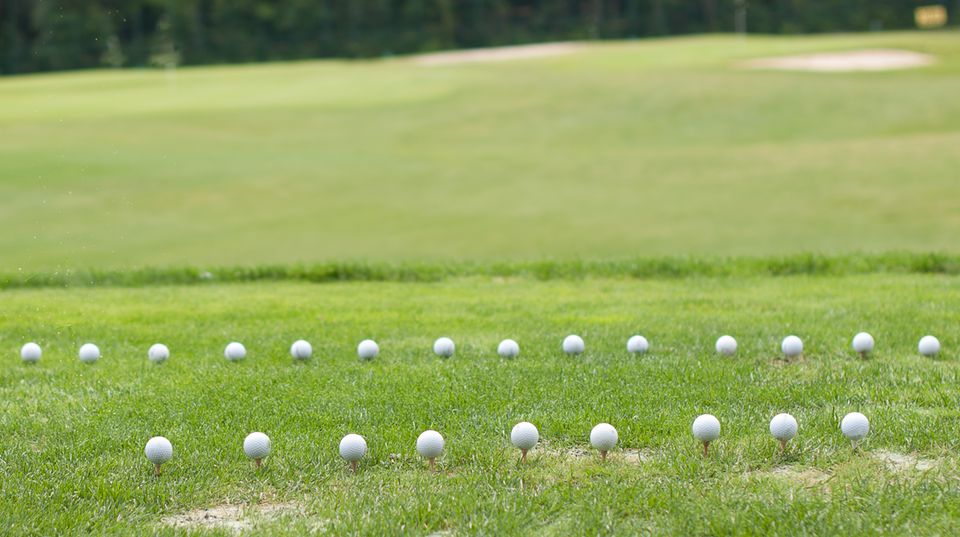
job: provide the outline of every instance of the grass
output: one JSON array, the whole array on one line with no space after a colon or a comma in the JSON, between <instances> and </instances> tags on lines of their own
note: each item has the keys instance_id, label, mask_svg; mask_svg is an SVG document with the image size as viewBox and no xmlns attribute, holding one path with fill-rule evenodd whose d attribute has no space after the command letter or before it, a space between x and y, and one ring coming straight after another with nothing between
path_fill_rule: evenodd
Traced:
<instances>
[{"instance_id":1,"label":"grass","mask_svg":"<svg viewBox=\"0 0 960 537\"><path fill-rule=\"evenodd\" d=\"M960 39L948 32L737 39L719 36L595 44L569 56L494 64L426 68L404 58L365 62L326 61L154 71L100 71L3 78L0 86L0 266L25 272L165 266L360 263L425 263L597 259L687 255L712 256L905 251L958 253L954 233L960 221L958 182L960 134ZM933 53L939 62L929 68L889 73L822 74L744 71L732 68L739 60L767 55L888 46Z\"/></svg>"},{"instance_id":2,"label":"grass","mask_svg":"<svg viewBox=\"0 0 960 537\"><path fill-rule=\"evenodd\" d=\"M335 534L548 534L796 535L955 534L960 528L958 369L960 290L954 274L854 273L630 279L598 276L542 280L534 276L454 276L431 282L256 282L134 288L43 288L3 290L0 343L0 534L172 534L163 517L224 504L282 504L296 507L279 518L250 515L260 533L295 535L322 529ZM428 473L412 448L417 435L428 427L441 431L448 441L439 476ZM537 423L544 442L521 468L507 438L510 427L521 419ZM703 411L718 415L724 428L709 460L702 460L688 426ZM335 452L339 438L350 431L365 435L371 448L357 475L350 474ZM603 420L618 428L622 446L602 465L586 443L590 428ZM242 438L254 429L272 436L275 450L258 474L241 453ZM800 434L786 454L778 454L766 422L783 410L800 421ZM860 451L853 451L838 430L839 419L852 410L868 415L873 429ZM158 480L141 452L148 437L160 434L172 439L176 453ZM792 364L778 360L779 339L791 332L805 339L805 358ZM851 335L863 329L874 333L878 346L874 357L861 361L849 348ZM578 359L561 355L560 340L573 331L585 337L588 352ZM935 359L918 356L915 343L928 332L938 335L945 351ZM291 341L303 337L314 343L314 359L295 364L286 353ZM357 361L354 345L367 336L379 340L382 355L371 363ZM639 358L625 354L625 339L638 331L650 339L653 352ZM16 350L28 339L41 343L45 355L37 365L20 364ZM442 334L455 338L458 354L446 361L432 356L430 343ZM96 341L105 356L91 367L78 362L75 350L85 341ZM720 359L711 348L722 332L737 336L739 355ZM146 362L146 348L159 340L170 346L173 357L160 367ZM223 360L222 347L234 338L246 344L249 357L238 364ZM508 336L520 342L522 356L512 361L496 357L496 342ZM899 455L920 460L923 470L889 463Z\"/></svg>"}]
</instances>

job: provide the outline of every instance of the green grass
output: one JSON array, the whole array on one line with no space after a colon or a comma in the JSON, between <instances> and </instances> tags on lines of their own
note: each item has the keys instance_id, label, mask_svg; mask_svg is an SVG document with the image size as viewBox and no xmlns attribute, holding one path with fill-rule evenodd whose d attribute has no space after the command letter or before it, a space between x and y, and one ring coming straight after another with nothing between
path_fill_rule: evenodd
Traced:
<instances>
[{"instance_id":1,"label":"green grass","mask_svg":"<svg viewBox=\"0 0 960 537\"><path fill-rule=\"evenodd\" d=\"M228 503L293 502L303 511L258 525L263 533L296 535L321 527L334 534L525 534L948 535L960 532L960 460L957 456L960 338L960 287L954 274L881 273L877 274L652 278L642 280L597 276L541 280L534 275L450 277L436 282L255 282L186 287L22 289L1 292L0 340L0 533L7 535L174 533L160 522L165 516ZM518 466L506 435L520 419L536 422L544 440L527 467ZM703 460L688 430L693 418L704 411L718 415L724 429L709 460ZM429 474L413 450L416 435L435 427L448 439L439 475ZM603 420L618 427L622 445L606 465L586 450L589 429ZM339 438L351 430L365 435L371 448L357 475L351 475L335 453ZM856 409L870 417L873 432L858 453L838 433L839 418ZM272 436L275 451L259 474L241 454L241 441L253 429ZM158 480L141 452L148 437L159 433L173 440L176 454ZM800 421L800 435L783 456L766 430L770 417L785 410ZM777 359L780 339L791 332L805 339L805 359L787 364ZM931 470L891 469L879 458L886 451L933 461ZM872 359L859 360L848 347L858 330L872 331L879 345ZM286 353L290 343L301 336L313 342L316 356L308 363L294 363ZM945 350L936 360L917 356L916 341L927 332L939 336ZM585 337L588 352L578 359L561 355L560 340L573 331ZM714 356L713 341L723 332L737 336L741 350L733 359ZM633 358L624 351L625 338L639 331L652 340L651 354ZM382 355L371 363L358 362L353 348L366 336L379 340ZM28 339L44 345L44 358L36 365L20 364L16 350ZM456 339L457 355L446 361L433 357L429 345L442 334ZM98 342L105 356L93 366L78 363L75 350L85 341ZM171 361L157 367L146 362L146 348L159 340L171 346ZM507 336L519 340L522 356L509 362L495 356L496 343ZM235 339L247 344L248 360L229 364L222 356L223 345Z\"/></svg>"},{"instance_id":2,"label":"green grass","mask_svg":"<svg viewBox=\"0 0 960 537\"><path fill-rule=\"evenodd\" d=\"M709 256L906 251L958 251L955 232L960 222L960 100L960 42L954 32L775 38L718 36L596 44L570 56L492 64L427 68L404 58L369 62L311 62L156 71L91 72L0 78L0 263L6 271L213 265L217 266L331 262L468 262L631 258L637 256L705 255ZM752 72L732 68L741 59L778 54L868 47L904 48L936 54L939 63L928 68L890 73L829 74Z\"/></svg>"}]
</instances>

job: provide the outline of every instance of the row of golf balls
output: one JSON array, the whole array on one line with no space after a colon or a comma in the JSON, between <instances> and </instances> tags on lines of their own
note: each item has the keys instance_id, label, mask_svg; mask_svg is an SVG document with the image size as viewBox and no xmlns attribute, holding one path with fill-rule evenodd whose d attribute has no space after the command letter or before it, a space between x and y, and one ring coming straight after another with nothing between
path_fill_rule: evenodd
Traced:
<instances>
[{"instance_id":1,"label":"row of golf balls","mask_svg":"<svg viewBox=\"0 0 960 537\"><path fill-rule=\"evenodd\" d=\"M855 352L865 355L874 349L874 338L868 333L862 332L855 335L852 341L852 346ZM790 335L781 342L781 350L786 357L800 356L803 351L803 342L798 336ZM564 352L571 355L579 355L585 351L585 342L579 335L569 335L563 340L562 347ZM921 338L918 344L918 351L925 356L932 356L940 353L940 342L935 336L928 335ZM374 359L379 353L379 346L374 340L369 339L361 341L357 348L358 357L365 360ZM441 337L434 342L433 350L438 356L446 358L453 356L455 349L454 341L447 337ZM290 354L296 359L309 359L313 353L311 343L304 340L298 340L291 345ZM730 356L736 353L737 343L733 336L723 335L717 341L715 347L717 352L723 355ZM626 346L628 352L637 354L649 351L649 344L645 336L635 335L628 339ZM498 345L497 352L501 357L510 358L518 356L520 351L519 344L511 339L505 339ZM38 344L32 342L21 346L21 358L27 362L36 362L41 358L42 350ZM101 356L99 348L90 342L81 346L79 350L79 359L83 362L96 362ZM146 354L151 362L163 362L169 358L170 352L166 345L158 343L151 346ZM225 347L224 354L228 360L234 361L243 359L246 355L246 349L240 342L231 342Z\"/></svg>"},{"instance_id":2,"label":"row of golf balls","mask_svg":"<svg viewBox=\"0 0 960 537\"><path fill-rule=\"evenodd\" d=\"M721 428L719 420L711 414L704 414L697 417L692 424L692 433L695 439L703 444L703 454L707 457L709 444L719 437ZM510 436L511 443L521 451L521 461L525 461L527 452L535 447L539 441L539 432L536 426L528 422L520 422L513 427ZM601 455L602 460L617 445L619 438L617 430L607 422L595 425L590 434L590 443ZM419 455L428 460L433 468L435 459L441 455L445 445L444 437L436 430L427 430L420 434L416 442L416 449ZM339 454L345 461L349 462L355 471L357 464L367 453L367 443L363 436L352 433L343 437L339 445ZM798 422L791 414L782 413L775 416L770 422L769 429L772 436L779 441L782 449L786 449L786 443L798 434ZM258 468L271 451L271 439L263 432L252 432L244 439L243 450L247 457L254 460ZM867 417L857 411L846 415L842 420L840 426L843 435L856 445L868 434L870 425ZM147 459L155 465L156 473L160 475L160 466L170 460L173 455L172 443L165 437L160 436L149 439L144 450Z\"/></svg>"}]
</instances>

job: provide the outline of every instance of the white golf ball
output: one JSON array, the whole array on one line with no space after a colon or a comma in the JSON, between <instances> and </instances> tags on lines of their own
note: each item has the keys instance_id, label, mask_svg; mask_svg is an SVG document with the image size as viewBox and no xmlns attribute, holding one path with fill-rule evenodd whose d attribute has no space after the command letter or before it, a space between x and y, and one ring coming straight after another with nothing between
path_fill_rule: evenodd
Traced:
<instances>
[{"instance_id":1,"label":"white golf ball","mask_svg":"<svg viewBox=\"0 0 960 537\"><path fill-rule=\"evenodd\" d=\"M438 457L442 452L445 444L442 436L439 432L432 430L426 430L418 436L416 443L416 450L423 458L430 459Z\"/></svg>"},{"instance_id":2,"label":"white golf ball","mask_svg":"<svg viewBox=\"0 0 960 537\"><path fill-rule=\"evenodd\" d=\"M692 424L692 433L695 439L703 443L710 442L718 438L720 433L721 428L719 420L714 416L710 414L704 414L697 417Z\"/></svg>"},{"instance_id":3,"label":"white golf ball","mask_svg":"<svg viewBox=\"0 0 960 537\"><path fill-rule=\"evenodd\" d=\"M370 360L379 355L379 348L376 342L370 339L362 340L357 348L357 352L360 359L365 360Z\"/></svg>"},{"instance_id":4,"label":"white golf ball","mask_svg":"<svg viewBox=\"0 0 960 537\"><path fill-rule=\"evenodd\" d=\"M267 435L261 432L253 432L246 436L243 443L243 450L247 457L251 459L258 460L266 458L270 454L271 448L271 440Z\"/></svg>"},{"instance_id":5,"label":"white golf ball","mask_svg":"<svg viewBox=\"0 0 960 537\"><path fill-rule=\"evenodd\" d=\"M42 352L41 348L38 344L31 342L22 345L20 352L21 357L24 362L33 363L37 362L41 358Z\"/></svg>"},{"instance_id":6,"label":"white golf ball","mask_svg":"<svg viewBox=\"0 0 960 537\"><path fill-rule=\"evenodd\" d=\"M96 362L100 357L100 351L98 347L90 342L81 346L78 355L81 362L88 363Z\"/></svg>"},{"instance_id":7,"label":"white golf ball","mask_svg":"<svg viewBox=\"0 0 960 537\"><path fill-rule=\"evenodd\" d=\"M151 346L148 351L148 360L151 362L158 363L166 361L169 357L170 354L167 346L163 344L158 343Z\"/></svg>"},{"instance_id":8,"label":"white golf ball","mask_svg":"<svg viewBox=\"0 0 960 537\"><path fill-rule=\"evenodd\" d=\"M781 346L781 349L784 355L788 357L793 357L800 356L803 351L803 344L801 339L794 335L790 335L783 339Z\"/></svg>"},{"instance_id":9,"label":"white golf ball","mask_svg":"<svg viewBox=\"0 0 960 537\"><path fill-rule=\"evenodd\" d=\"M932 356L937 355L940 351L940 343L937 338L931 335L928 335L921 338L918 345L919 353L925 356ZM39 355L39 348L38 353Z\"/></svg>"},{"instance_id":10,"label":"white golf ball","mask_svg":"<svg viewBox=\"0 0 960 537\"><path fill-rule=\"evenodd\" d=\"M730 356L736 353L737 349L737 342L732 336L724 335L718 339L715 346L717 352L726 356Z\"/></svg>"},{"instance_id":11,"label":"white golf ball","mask_svg":"<svg viewBox=\"0 0 960 537\"><path fill-rule=\"evenodd\" d=\"M854 442L861 440L866 437L869 431L869 421L866 416L858 412L854 412L846 415L841 422L841 430L845 437Z\"/></svg>"},{"instance_id":12,"label":"white golf ball","mask_svg":"<svg viewBox=\"0 0 960 537\"><path fill-rule=\"evenodd\" d=\"M853 337L852 344L853 349L858 353L870 353L874 348L875 343L873 337L868 333L864 332L860 332Z\"/></svg>"},{"instance_id":13,"label":"white golf ball","mask_svg":"<svg viewBox=\"0 0 960 537\"><path fill-rule=\"evenodd\" d=\"M564 352L569 355L578 355L584 352L585 346L583 339L577 335L569 335L563 340L562 347Z\"/></svg>"},{"instance_id":14,"label":"white golf ball","mask_svg":"<svg viewBox=\"0 0 960 537\"><path fill-rule=\"evenodd\" d=\"M511 339L504 339L498 346L497 353L498 351L499 356L506 358L513 358L519 355L520 349L518 343Z\"/></svg>"},{"instance_id":15,"label":"white golf ball","mask_svg":"<svg viewBox=\"0 0 960 537\"><path fill-rule=\"evenodd\" d=\"M227 360L232 361L238 361L244 359L246 355L246 349L241 343L237 342L232 342L227 345L225 349L224 354Z\"/></svg>"},{"instance_id":16,"label":"white golf ball","mask_svg":"<svg viewBox=\"0 0 960 537\"><path fill-rule=\"evenodd\" d=\"M520 422L514 426L511 432L511 441L514 446L522 450L530 450L538 443L539 437L538 429L532 423L526 422Z\"/></svg>"},{"instance_id":17,"label":"white golf ball","mask_svg":"<svg viewBox=\"0 0 960 537\"><path fill-rule=\"evenodd\" d=\"M365 456L367 449L367 445L364 438L357 434L348 434L340 440L339 449L340 456L345 460L349 462L357 462Z\"/></svg>"},{"instance_id":18,"label":"white golf ball","mask_svg":"<svg viewBox=\"0 0 960 537\"><path fill-rule=\"evenodd\" d=\"M441 337L434 342L433 349L434 353L439 357L448 358L454 355L455 349L455 345L452 339L445 337Z\"/></svg>"},{"instance_id":19,"label":"white golf ball","mask_svg":"<svg viewBox=\"0 0 960 537\"><path fill-rule=\"evenodd\" d=\"M796 420L792 415L785 413L781 413L774 416L769 425L770 433L777 439L783 441L790 440L796 436L798 429L798 424Z\"/></svg>"},{"instance_id":20,"label":"white golf ball","mask_svg":"<svg viewBox=\"0 0 960 537\"><path fill-rule=\"evenodd\" d=\"M146 444L144 451L146 458L155 465L160 465L170 460L173 454L173 448L171 443L167 438L160 436L150 438Z\"/></svg>"},{"instance_id":21,"label":"white golf ball","mask_svg":"<svg viewBox=\"0 0 960 537\"><path fill-rule=\"evenodd\" d=\"M636 354L646 353L649 348L649 344L647 340L644 336L638 335L630 337L627 343L627 348L628 352Z\"/></svg>"},{"instance_id":22,"label":"white golf ball","mask_svg":"<svg viewBox=\"0 0 960 537\"><path fill-rule=\"evenodd\" d=\"M593 428L590 434L590 441L592 446L596 449L602 452L611 451L616 445L618 441L618 434L616 430L612 425L605 423L600 423Z\"/></svg>"},{"instance_id":23,"label":"white golf ball","mask_svg":"<svg viewBox=\"0 0 960 537\"><path fill-rule=\"evenodd\" d=\"M290 353L293 358L299 360L304 360L309 359L312 355L312 347L310 343L302 339L294 342L291 346Z\"/></svg>"}]
</instances>

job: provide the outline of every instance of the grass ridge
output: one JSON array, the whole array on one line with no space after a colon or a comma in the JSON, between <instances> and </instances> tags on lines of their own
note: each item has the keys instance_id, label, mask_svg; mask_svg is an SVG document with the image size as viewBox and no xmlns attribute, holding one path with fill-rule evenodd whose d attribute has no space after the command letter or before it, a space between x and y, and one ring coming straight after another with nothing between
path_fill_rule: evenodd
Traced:
<instances>
[{"instance_id":1,"label":"grass ridge","mask_svg":"<svg viewBox=\"0 0 960 537\"><path fill-rule=\"evenodd\" d=\"M435 282L458 277L515 277L542 280L580 279L590 277L616 277L642 279L704 277L819 275L831 276L875 273L940 274L954 275L960 273L960 254L890 252L892 253L837 255L807 254L764 257L670 257L591 261L577 260L549 260L493 263L485 262L414 263L332 262L309 264L239 266L207 268L199 267L151 267L127 269L71 269L48 272L30 272L0 273L0 289L71 287L138 287L158 285L194 285L224 283L270 281L301 281L317 283L355 281L412 282Z\"/></svg>"}]
</instances>

